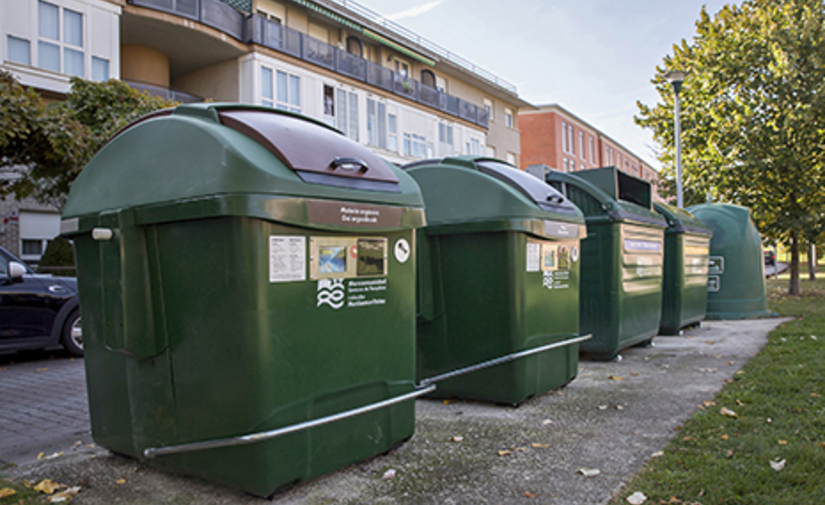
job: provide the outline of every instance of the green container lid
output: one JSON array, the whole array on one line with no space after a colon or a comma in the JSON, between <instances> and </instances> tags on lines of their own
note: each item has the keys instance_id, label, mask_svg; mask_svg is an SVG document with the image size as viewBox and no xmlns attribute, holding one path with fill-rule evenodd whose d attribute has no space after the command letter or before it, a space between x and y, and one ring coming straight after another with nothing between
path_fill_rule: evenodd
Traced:
<instances>
[{"instance_id":1,"label":"green container lid","mask_svg":"<svg viewBox=\"0 0 825 505\"><path fill-rule=\"evenodd\" d=\"M494 158L465 155L420 161L404 165L403 169L412 174L419 185L428 187L422 193L427 207L427 234L506 230L521 231L549 238L578 238L585 231L577 226L585 223L580 210L559 192L514 166Z\"/></svg>"},{"instance_id":2,"label":"green container lid","mask_svg":"<svg viewBox=\"0 0 825 505\"><path fill-rule=\"evenodd\" d=\"M223 215L241 215L327 229L347 229L347 213L310 202L317 200L353 201L415 208L380 216L373 224L376 230L423 225L422 200L416 184L411 178L367 149L324 124L301 116L269 108L234 104L185 105L151 114L120 132L97 154L73 184L63 215L65 232L84 231L84 224L70 219L125 208L136 208L139 224Z\"/></svg>"},{"instance_id":3,"label":"green container lid","mask_svg":"<svg viewBox=\"0 0 825 505\"><path fill-rule=\"evenodd\" d=\"M653 205L655 211L662 215L665 219L667 224L666 234L676 234L687 233L701 235L705 235L709 238L713 235L713 231L699 219L688 211L665 203L655 202Z\"/></svg>"},{"instance_id":4,"label":"green container lid","mask_svg":"<svg viewBox=\"0 0 825 505\"><path fill-rule=\"evenodd\" d=\"M742 319L764 317L771 315L767 307L763 249L760 235L751 218L750 208L729 204L708 204L695 205L686 209L713 230L713 237L710 243L710 252L708 278L708 292L707 319Z\"/></svg>"}]
</instances>

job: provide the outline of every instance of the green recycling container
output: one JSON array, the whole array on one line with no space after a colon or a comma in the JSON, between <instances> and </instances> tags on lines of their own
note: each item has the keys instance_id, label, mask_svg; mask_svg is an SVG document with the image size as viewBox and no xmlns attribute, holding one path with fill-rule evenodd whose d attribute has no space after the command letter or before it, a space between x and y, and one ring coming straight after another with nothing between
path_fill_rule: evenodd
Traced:
<instances>
[{"instance_id":1,"label":"green recycling container","mask_svg":"<svg viewBox=\"0 0 825 505\"><path fill-rule=\"evenodd\" d=\"M677 335L681 329L704 319L707 305L707 288L709 248L712 232L702 221L683 209L663 203L654 203L654 209L665 218L668 226L665 232L662 313L659 333L663 335Z\"/></svg>"},{"instance_id":2,"label":"green recycling container","mask_svg":"<svg viewBox=\"0 0 825 505\"><path fill-rule=\"evenodd\" d=\"M421 384L438 383L437 396L516 404L570 382L577 374L580 335L578 326L579 242L584 232L584 218L578 209L556 191L510 164L491 158L465 156L421 161L401 167L419 184L426 206L428 226L418 231L419 259L417 350L417 377Z\"/></svg>"},{"instance_id":3,"label":"green recycling container","mask_svg":"<svg viewBox=\"0 0 825 505\"><path fill-rule=\"evenodd\" d=\"M728 204L709 204L695 205L686 209L713 230L713 237L710 243L710 251L707 288L708 294L706 319L743 319L765 317L772 315L767 306L763 249L760 235L751 218L750 208Z\"/></svg>"},{"instance_id":4,"label":"green recycling container","mask_svg":"<svg viewBox=\"0 0 825 505\"><path fill-rule=\"evenodd\" d=\"M72 186L61 224L64 235L74 240L84 325L86 374L93 439L114 452L146 460L174 472L197 476L266 497L282 486L311 478L383 452L413 436L414 398L428 392L415 384L415 278L414 229L424 224L423 202L417 185L409 176L322 123L273 109L233 104L200 104L165 110L136 121L110 141L86 167Z\"/></svg>"},{"instance_id":5,"label":"green recycling container","mask_svg":"<svg viewBox=\"0 0 825 505\"><path fill-rule=\"evenodd\" d=\"M587 225L587 238L582 241L582 265L580 315L581 332L592 334L592 339L582 343L581 348L595 359L613 359L624 348L649 341L659 332L662 303L663 247L665 219L653 211L650 183L610 167L566 173L540 166L527 169L534 175L538 175L561 192L583 211Z\"/></svg>"}]
</instances>

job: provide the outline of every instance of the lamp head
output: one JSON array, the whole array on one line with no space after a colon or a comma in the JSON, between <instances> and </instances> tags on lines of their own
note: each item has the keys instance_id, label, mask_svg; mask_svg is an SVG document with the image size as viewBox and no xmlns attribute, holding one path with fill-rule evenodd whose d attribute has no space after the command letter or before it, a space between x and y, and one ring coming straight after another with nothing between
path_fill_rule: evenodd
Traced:
<instances>
[{"instance_id":1,"label":"lamp head","mask_svg":"<svg viewBox=\"0 0 825 505\"><path fill-rule=\"evenodd\" d=\"M678 94L687 75L687 72L678 70L674 70L665 74L664 76L672 85L676 93Z\"/></svg>"}]
</instances>

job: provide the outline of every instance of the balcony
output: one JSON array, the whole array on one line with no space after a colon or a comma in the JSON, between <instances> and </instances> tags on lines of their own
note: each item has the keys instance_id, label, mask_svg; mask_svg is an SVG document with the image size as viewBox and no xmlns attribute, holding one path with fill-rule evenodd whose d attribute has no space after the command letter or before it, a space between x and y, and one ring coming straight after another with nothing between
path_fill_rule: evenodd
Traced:
<instances>
[{"instance_id":1,"label":"balcony","mask_svg":"<svg viewBox=\"0 0 825 505\"><path fill-rule=\"evenodd\" d=\"M150 94L150 95L184 104L189 103L196 103L203 102L204 98L184 92L182 91L133 80L122 80L131 87L140 91L144 91Z\"/></svg>"},{"instance_id":2,"label":"balcony","mask_svg":"<svg viewBox=\"0 0 825 505\"><path fill-rule=\"evenodd\" d=\"M416 80L400 74L302 33L273 22L257 15L250 15L239 11L220 0L126 0L133 5L169 13L195 21L216 29L246 44L255 43L373 86L488 129L489 117L486 109L425 85ZM197 102L203 99L194 96Z\"/></svg>"}]
</instances>

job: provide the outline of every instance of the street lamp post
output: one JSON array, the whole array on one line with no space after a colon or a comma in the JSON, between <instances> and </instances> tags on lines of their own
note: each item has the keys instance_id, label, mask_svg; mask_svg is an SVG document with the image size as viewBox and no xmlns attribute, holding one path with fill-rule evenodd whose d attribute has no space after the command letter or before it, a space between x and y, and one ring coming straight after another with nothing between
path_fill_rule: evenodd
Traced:
<instances>
[{"instance_id":1,"label":"street lamp post","mask_svg":"<svg viewBox=\"0 0 825 505\"><path fill-rule=\"evenodd\" d=\"M675 96L674 109L674 130L676 153L676 181L677 207L683 208L684 204L683 198L682 177L681 152L681 136L680 113L680 101L679 94L687 72L675 70L669 72L664 76L671 84L673 88Z\"/></svg>"}]
</instances>

